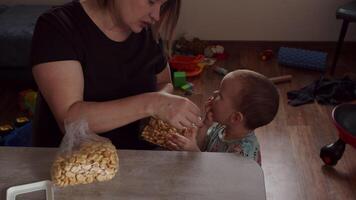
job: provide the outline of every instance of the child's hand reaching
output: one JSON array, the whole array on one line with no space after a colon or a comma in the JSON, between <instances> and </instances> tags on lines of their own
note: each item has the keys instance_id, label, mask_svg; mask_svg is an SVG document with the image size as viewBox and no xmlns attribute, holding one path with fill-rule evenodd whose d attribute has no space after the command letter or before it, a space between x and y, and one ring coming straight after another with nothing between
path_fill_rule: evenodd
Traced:
<instances>
[{"instance_id":1,"label":"child's hand reaching","mask_svg":"<svg viewBox=\"0 0 356 200\"><path fill-rule=\"evenodd\" d=\"M197 136L198 129L196 128L192 128L190 129L186 129L184 133L184 137L183 135L175 134L171 134L169 137L168 145L170 150L185 151L192 151L199 152L200 150L197 144L196 136Z\"/></svg>"},{"instance_id":2,"label":"child's hand reaching","mask_svg":"<svg viewBox=\"0 0 356 200\"><path fill-rule=\"evenodd\" d=\"M213 121L212 104L212 103L214 99L214 97L210 97L206 103L205 104L205 117L203 123L204 125L208 127L212 126L214 121Z\"/></svg>"},{"instance_id":3,"label":"child's hand reaching","mask_svg":"<svg viewBox=\"0 0 356 200\"><path fill-rule=\"evenodd\" d=\"M213 119L212 104L214 100L214 96L209 98L207 102L205 104L205 117L203 121L203 125L198 131L198 127L187 129L186 130L183 135L175 134L171 134L168 139L168 143L169 147L170 150L187 151L201 151L199 147L199 146L203 148L206 138L206 132L208 128L212 126L214 122Z\"/></svg>"}]
</instances>

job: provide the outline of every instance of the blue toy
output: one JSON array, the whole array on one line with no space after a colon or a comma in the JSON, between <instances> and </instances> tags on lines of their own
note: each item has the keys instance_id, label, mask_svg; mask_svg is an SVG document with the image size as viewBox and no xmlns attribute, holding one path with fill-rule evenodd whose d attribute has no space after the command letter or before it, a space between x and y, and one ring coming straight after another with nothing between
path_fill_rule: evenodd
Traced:
<instances>
[{"instance_id":1,"label":"blue toy","mask_svg":"<svg viewBox=\"0 0 356 200\"><path fill-rule=\"evenodd\" d=\"M314 51L299 49L283 47L281 47L278 54L278 63L284 65L299 68L309 69L312 70L323 71L326 69L327 53L322 52Z\"/></svg>"},{"instance_id":2,"label":"blue toy","mask_svg":"<svg viewBox=\"0 0 356 200\"><path fill-rule=\"evenodd\" d=\"M4 137L0 137L0 146L13 146L30 147L32 144L31 140L32 138L32 122L28 123L19 128L14 129L14 130L5 136Z\"/></svg>"},{"instance_id":3,"label":"blue toy","mask_svg":"<svg viewBox=\"0 0 356 200\"><path fill-rule=\"evenodd\" d=\"M224 68L220 67L216 67L212 70L215 70L213 71L222 76L224 76L228 74L228 70Z\"/></svg>"}]
</instances>

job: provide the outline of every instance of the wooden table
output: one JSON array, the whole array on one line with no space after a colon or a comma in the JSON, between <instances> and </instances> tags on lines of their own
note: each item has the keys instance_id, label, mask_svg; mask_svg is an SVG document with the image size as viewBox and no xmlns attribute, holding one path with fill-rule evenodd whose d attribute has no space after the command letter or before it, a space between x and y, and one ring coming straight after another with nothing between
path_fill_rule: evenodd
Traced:
<instances>
[{"instance_id":1,"label":"wooden table","mask_svg":"<svg viewBox=\"0 0 356 200\"><path fill-rule=\"evenodd\" d=\"M106 182L78 186L55 190L55 199L59 200L63 199L68 200L83 199L87 200L96 199L106 200L117 199L197 199L202 200L213 199L266 200L264 180L263 173L260 167L253 161L241 157L234 154L224 153L196 153L180 152L158 151L139 151L119 150L120 165L119 172L113 180ZM57 149L37 148L24 148L0 147L0 199L5 199L7 187L15 186L50 179L50 175L49 170ZM34 199L39 200L43 193L35 192L37 193L27 194L26 199Z\"/></svg>"}]
</instances>

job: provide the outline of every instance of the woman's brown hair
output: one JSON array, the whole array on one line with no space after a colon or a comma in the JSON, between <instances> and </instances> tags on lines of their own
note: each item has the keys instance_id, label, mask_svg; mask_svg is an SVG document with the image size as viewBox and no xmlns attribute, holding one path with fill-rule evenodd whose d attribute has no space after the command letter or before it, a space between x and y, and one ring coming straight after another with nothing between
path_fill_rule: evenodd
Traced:
<instances>
[{"instance_id":1,"label":"woman's brown hair","mask_svg":"<svg viewBox=\"0 0 356 200\"><path fill-rule=\"evenodd\" d=\"M151 27L153 36L156 41L158 41L162 39L165 52L166 56L170 58L171 54L172 46L175 35L175 31L178 21L180 13L181 4L181 0L168 0L162 5L160 13L160 21ZM97 0L98 4L104 6L108 6L110 0Z\"/></svg>"}]
</instances>

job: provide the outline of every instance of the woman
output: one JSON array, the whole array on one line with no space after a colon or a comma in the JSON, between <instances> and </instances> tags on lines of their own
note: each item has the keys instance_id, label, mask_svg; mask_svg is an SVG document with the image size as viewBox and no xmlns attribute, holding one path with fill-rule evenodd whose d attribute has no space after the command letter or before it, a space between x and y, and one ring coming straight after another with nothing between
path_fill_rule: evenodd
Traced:
<instances>
[{"instance_id":1,"label":"woman","mask_svg":"<svg viewBox=\"0 0 356 200\"><path fill-rule=\"evenodd\" d=\"M37 22L32 42L32 53L31 58L33 74L40 91L37 113L34 122L34 146L55 147L59 145L64 132L64 121L76 121L83 118L88 121L89 127L92 131L110 139L117 148L124 149L149 149L153 147L139 139L141 120L152 115L167 121L179 129L202 124L198 107L186 98L169 94L173 89L171 83L169 67L166 60L167 52L163 47L169 47L178 18L180 7L180 0L77 0L49 10L41 16ZM163 45L161 37L168 38L167 44Z\"/></svg>"}]
</instances>

